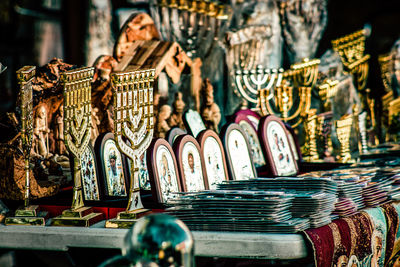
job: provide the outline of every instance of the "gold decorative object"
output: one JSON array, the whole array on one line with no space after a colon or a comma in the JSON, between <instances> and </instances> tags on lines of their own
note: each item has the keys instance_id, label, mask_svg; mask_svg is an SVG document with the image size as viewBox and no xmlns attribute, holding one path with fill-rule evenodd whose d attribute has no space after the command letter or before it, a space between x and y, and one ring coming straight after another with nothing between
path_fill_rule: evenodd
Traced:
<instances>
[{"instance_id":1,"label":"gold decorative object","mask_svg":"<svg viewBox=\"0 0 400 267\"><path fill-rule=\"evenodd\" d=\"M358 132L358 144L359 152L360 154L364 154L368 152L367 129L366 124L367 114L365 111L360 113L357 105L356 103L353 107L353 115L355 123L357 134Z\"/></svg>"},{"instance_id":2,"label":"gold decorative object","mask_svg":"<svg viewBox=\"0 0 400 267\"><path fill-rule=\"evenodd\" d=\"M114 91L114 133L117 144L119 148L131 161L131 175L130 190L128 204L126 211L119 213L117 218L106 221L106 227L111 228L128 228L132 226L137 219L150 211L143 208L140 195L139 178L140 157L146 150L150 144L153 137L154 127L153 87L155 70L153 69L116 73L112 73L112 84Z\"/></svg>"},{"instance_id":3,"label":"gold decorative object","mask_svg":"<svg viewBox=\"0 0 400 267\"><path fill-rule=\"evenodd\" d=\"M387 93L392 92L392 88L391 83L393 67L393 54L389 53L387 54L380 55L378 56L378 60L380 67L381 77L385 88Z\"/></svg>"},{"instance_id":4,"label":"gold decorative object","mask_svg":"<svg viewBox=\"0 0 400 267\"><path fill-rule=\"evenodd\" d=\"M365 49L366 30L363 29L348 35L342 37L332 41L332 46L334 50L338 53L344 66L347 71L353 75L353 79L363 104L363 109L368 110L370 117L373 111L368 103L370 101L366 88L369 67L368 62L370 55L364 55ZM373 124L376 122L371 118Z\"/></svg>"},{"instance_id":5,"label":"gold decorative object","mask_svg":"<svg viewBox=\"0 0 400 267\"><path fill-rule=\"evenodd\" d=\"M317 146L318 147L320 147L319 151L318 151L320 155L320 158L326 162L334 162L335 160L333 156L332 155L333 149L331 137L332 127L332 121L333 115L332 111L328 111L328 112L318 114L317 117L317 139L319 142Z\"/></svg>"},{"instance_id":6,"label":"gold decorative object","mask_svg":"<svg viewBox=\"0 0 400 267\"><path fill-rule=\"evenodd\" d=\"M290 70L285 71L282 76L283 81L278 84L276 88L268 87L259 90L258 103L260 111L263 115L274 114L280 117L284 121L290 123L293 128L297 127L307 117L310 110L311 102L311 91L316 82L318 74L318 68L320 60L316 59L310 60L306 59L301 63L292 65ZM293 95L294 87L298 90L299 103L297 107L292 107L295 102ZM288 82L292 80L292 85ZM272 99L275 103L270 103Z\"/></svg>"},{"instance_id":7,"label":"gold decorative object","mask_svg":"<svg viewBox=\"0 0 400 267\"><path fill-rule=\"evenodd\" d=\"M24 157L25 185L24 206L16 210L15 217L8 217L4 220L6 225L45 225L45 217L47 216L47 212L39 212L39 206L29 204L30 192L30 169L29 164L33 135L33 110L32 87L32 82L35 75L36 67L32 66L25 66L17 71L17 79L20 87L19 94L19 104L21 112L21 136L22 150Z\"/></svg>"},{"instance_id":8,"label":"gold decorative object","mask_svg":"<svg viewBox=\"0 0 400 267\"><path fill-rule=\"evenodd\" d=\"M322 102L324 106L324 111L330 111L331 109L331 105L329 101L329 99L335 96L337 92L338 88L339 81L337 80L331 80L327 79L326 81L322 83L319 87L319 95Z\"/></svg>"},{"instance_id":9,"label":"gold decorative object","mask_svg":"<svg viewBox=\"0 0 400 267\"><path fill-rule=\"evenodd\" d=\"M306 134L305 136L306 138L304 147L303 152L303 159L307 161L315 161L319 159L319 157L317 149L317 135L316 137L317 129L317 120L316 109L310 109L304 121L305 130Z\"/></svg>"},{"instance_id":10,"label":"gold decorative object","mask_svg":"<svg viewBox=\"0 0 400 267\"><path fill-rule=\"evenodd\" d=\"M351 115L346 115L341 118L341 119L336 121L335 123L337 136L340 143L340 157L339 161L343 163L349 162L351 161L350 146L350 141L351 129L353 122L353 116Z\"/></svg>"},{"instance_id":11,"label":"gold decorative object","mask_svg":"<svg viewBox=\"0 0 400 267\"><path fill-rule=\"evenodd\" d=\"M81 176L81 156L89 144L91 135L91 83L94 73L94 67L86 67L72 70L62 73L61 78L64 88L64 142L68 150L73 157L73 172L74 176L73 199L71 209L63 211L62 215L52 219L52 226L89 226L101 220L103 217L101 213L93 213L92 207L84 207Z\"/></svg>"}]
</instances>

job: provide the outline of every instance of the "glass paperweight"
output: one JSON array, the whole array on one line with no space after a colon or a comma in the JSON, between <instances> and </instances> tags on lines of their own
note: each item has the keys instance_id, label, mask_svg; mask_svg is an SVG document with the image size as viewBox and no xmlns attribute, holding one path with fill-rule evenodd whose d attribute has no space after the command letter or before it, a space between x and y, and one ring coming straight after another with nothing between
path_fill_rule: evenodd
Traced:
<instances>
[{"instance_id":1,"label":"glass paperweight","mask_svg":"<svg viewBox=\"0 0 400 267\"><path fill-rule=\"evenodd\" d=\"M192 235L186 225L181 221L169 215L163 214L153 214L140 219L135 223L134 227L130 229L125 238L124 245L122 249L122 255L138 266L182 266L189 267L194 266L194 243Z\"/></svg>"}]
</instances>

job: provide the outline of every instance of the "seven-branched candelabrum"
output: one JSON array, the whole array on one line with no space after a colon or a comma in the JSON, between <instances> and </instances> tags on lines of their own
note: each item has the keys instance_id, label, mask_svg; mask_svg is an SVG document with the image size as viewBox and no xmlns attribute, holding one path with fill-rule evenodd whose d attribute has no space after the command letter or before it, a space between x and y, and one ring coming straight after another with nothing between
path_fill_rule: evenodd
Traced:
<instances>
[{"instance_id":1,"label":"seven-branched candelabrum","mask_svg":"<svg viewBox=\"0 0 400 267\"><path fill-rule=\"evenodd\" d=\"M33 132L33 110L32 87L32 82L35 75L36 67L32 66L25 66L17 71L17 79L20 87L19 94L19 104L21 112L21 132L22 148L24 156L25 181L25 185L24 206L29 207L30 186L29 167L29 160L32 146Z\"/></svg>"},{"instance_id":2,"label":"seven-branched candelabrum","mask_svg":"<svg viewBox=\"0 0 400 267\"><path fill-rule=\"evenodd\" d=\"M64 141L67 148L73 156L74 162L74 177L73 200L71 209L76 210L84 206L83 199L81 176L80 168L81 169L80 159L82 154L87 147L89 143L91 135L91 83L94 73L94 69L92 66L68 71L62 74L61 79L64 86Z\"/></svg>"},{"instance_id":3,"label":"seven-branched candelabrum","mask_svg":"<svg viewBox=\"0 0 400 267\"><path fill-rule=\"evenodd\" d=\"M114 103L114 133L117 144L121 152L128 156L131 161L131 176L129 200L128 204L127 211L137 210L143 207L140 196L139 185L139 170L140 158L150 144L153 136L154 128L153 86L155 73L153 69L128 72L112 73L112 80Z\"/></svg>"}]
</instances>

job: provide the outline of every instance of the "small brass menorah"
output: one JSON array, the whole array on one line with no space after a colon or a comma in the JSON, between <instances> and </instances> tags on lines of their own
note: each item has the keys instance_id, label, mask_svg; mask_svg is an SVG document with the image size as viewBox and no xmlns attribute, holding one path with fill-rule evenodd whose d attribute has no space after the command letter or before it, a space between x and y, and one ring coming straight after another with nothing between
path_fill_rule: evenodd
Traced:
<instances>
[{"instance_id":1,"label":"small brass menorah","mask_svg":"<svg viewBox=\"0 0 400 267\"><path fill-rule=\"evenodd\" d=\"M121 152L125 154L131 161L131 176L129 197L128 204L126 211L118 214L117 219L110 220L106 222L106 227L113 228L130 228L137 218L150 211L143 208L140 195L139 178L140 157L146 150L150 144L153 137L154 127L153 86L155 73L155 69L148 69L130 72L112 73L112 84L114 92L114 133L117 144Z\"/></svg>"},{"instance_id":2,"label":"small brass menorah","mask_svg":"<svg viewBox=\"0 0 400 267\"><path fill-rule=\"evenodd\" d=\"M260 89L257 101L262 115L273 114L279 117L286 122L290 123L293 128L297 127L306 118L311 106L311 91L316 81L318 74L318 66L320 62L318 59L309 60L305 59L302 63L298 63L291 66L291 69L284 72L281 77L279 83L273 92L271 88L267 88ZM294 99L293 94L294 88L297 88L298 92L298 98ZM295 101L299 104L293 108ZM271 100L276 100L272 104Z\"/></svg>"},{"instance_id":3,"label":"small brass menorah","mask_svg":"<svg viewBox=\"0 0 400 267\"><path fill-rule=\"evenodd\" d=\"M353 116L351 115L346 115L341 118L341 119L336 121L335 123L336 129L336 134L340 143L340 157L339 161L343 163L345 163L351 161L350 146L350 141L351 129L353 122Z\"/></svg>"},{"instance_id":4,"label":"small brass menorah","mask_svg":"<svg viewBox=\"0 0 400 267\"><path fill-rule=\"evenodd\" d=\"M64 87L64 143L73 158L73 173L74 177L73 198L71 209L63 211L61 215L52 219L52 225L57 226L88 226L99 221L103 217L101 213L93 213L92 207L84 207L82 186L81 173L81 156L89 144L91 133L91 83L94 73L94 67L86 67L67 71L61 74L61 81Z\"/></svg>"},{"instance_id":5,"label":"small brass menorah","mask_svg":"<svg viewBox=\"0 0 400 267\"><path fill-rule=\"evenodd\" d=\"M17 71L17 78L20 88L18 97L21 114L21 136L22 150L24 157L25 185L24 206L16 210L15 217L7 217L5 221L5 225L45 225L45 218L47 214L46 212L39 212L39 209L38 205L29 205L30 191L30 169L29 164L33 135L33 110L32 87L32 82L35 75L36 67L32 66L25 66Z\"/></svg>"},{"instance_id":6,"label":"small brass menorah","mask_svg":"<svg viewBox=\"0 0 400 267\"><path fill-rule=\"evenodd\" d=\"M307 161L315 161L319 159L319 157L317 149L317 135L316 137L317 129L317 120L316 109L310 109L304 121L305 128L306 138L304 149L304 153L303 159Z\"/></svg>"},{"instance_id":7,"label":"small brass menorah","mask_svg":"<svg viewBox=\"0 0 400 267\"><path fill-rule=\"evenodd\" d=\"M325 81L319 86L319 95L324 107L324 111L331 111L331 105L329 101L330 99L336 95L338 88L339 81L337 80L329 80L329 79Z\"/></svg>"}]
</instances>

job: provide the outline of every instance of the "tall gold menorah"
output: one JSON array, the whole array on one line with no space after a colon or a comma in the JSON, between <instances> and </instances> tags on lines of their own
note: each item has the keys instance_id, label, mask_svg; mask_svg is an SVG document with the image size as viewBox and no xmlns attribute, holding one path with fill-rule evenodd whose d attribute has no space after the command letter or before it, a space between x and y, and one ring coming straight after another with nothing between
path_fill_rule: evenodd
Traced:
<instances>
[{"instance_id":1,"label":"tall gold menorah","mask_svg":"<svg viewBox=\"0 0 400 267\"><path fill-rule=\"evenodd\" d=\"M318 90L319 95L324 107L324 111L330 111L331 109L331 103L329 102L330 98L334 97L336 94L338 90L339 81L337 80L332 80L326 79L319 87L319 92Z\"/></svg>"},{"instance_id":2,"label":"tall gold menorah","mask_svg":"<svg viewBox=\"0 0 400 267\"><path fill-rule=\"evenodd\" d=\"M259 95L257 100L260 107L260 110L263 115L272 114L276 115L286 122L290 123L293 128L297 127L300 123L304 121L307 116L311 106L311 91L316 82L318 75L318 68L320 61L317 59L310 60L306 59L303 62L292 65L290 70L285 71L283 74L283 80L272 92L272 88L264 88L259 91ZM296 87L298 91L298 105L294 106L295 101L294 92L293 92Z\"/></svg>"},{"instance_id":3,"label":"tall gold menorah","mask_svg":"<svg viewBox=\"0 0 400 267\"><path fill-rule=\"evenodd\" d=\"M62 225L67 226L88 226L102 219L102 214L92 212L92 208L88 207L84 207L81 174L81 156L89 144L91 133L91 83L94 73L94 67L85 67L64 72L61 76L61 81L64 87L64 117L63 121L64 125L64 143L73 158L73 173L74 177L73 198L71 209L63 211L62 215L52 219L52 225L58 226Z\"/></svg>"},{"instance_id":4,"label":"tall gold menorah","mask_svg":"<svg viewBox=\"0 0 400 267\"><path fill-rule=\"evenodd\" d=\"M114 105L114 135L118 146L121 152L125 154L131 161L131 176L129 197L128 204L126 211L118 214L117 220L111 220L107 222L106 227L114 228L125 228L131 226L128 220L137 219L139 215L149 212L143 206L140 195L139 178L139 174L140 158L150 144L153 137L154 127L153 87L155 72L154 68L147 70L142 70L129 72L113 73L112 78Z\"/></svg>"},{"instance_id":5,"label":"tall gold menorah","mask_svg":"<svg viewBox=\"0 0 400 267\"><path fill-rule=\"evenodd\" d=\"M17 79L20 86L19 97L21 113L21 134L22 148L24 156L25 181L25 185L24 206L29 207L30 188L30 184L29 171L30 171L29 164L30 154L32 146L33 132L33 110L32 87L32 82L35 75L36 67L32 66L26 66L17 71Z\"/></svg>"},{"instance_id":6,"label":"tall gold menorah","mask_svg":"<svg viewBox=\"0 0 400 267\"><path fill-rule=\"evenodd\" d=\"M353 122L353 116L351 115L346 115L341 118L341 119L336 121L335 124L336 130L336 134L340 143L340 157L339 161L345 163L351 161L350 146L350 141L351 129Z\"/></svg>"},{"instance_id":7,"label":"tall gold menorah","mask_svg":"<svg viewBox=\"0 0 400 267\"><path fill-rule=\"evenodd\" d=\"M38 205L30 205L30 169L29 165L33 136L33 109L32 86L36 70L36 67L32 66L25 66L17 71L17 78L20 89L19 90L18 100L21 113L21 136L20 134L24 159L25 188L24 199L24 206L16 210L15 217L7 217L5 221L5 225L45 225L45 214L39 212L39 208Z\"/></svg>"},{"instance_id":8,"label":"tall gold menorah","mask_svg":"<svg viewBox=\"0 0 400 267\"><path fill-rule=\"evenodd\" d=\"M365 88L367 83L368 72L369 68L368 61L370 57L369 55L364 55L365 50L366 30L363 29L337 39L332 41L332 47L339 55L343 64L348 72L349 72L353 75L355 84L357 89L359 93L364 93Z\"/></svg>"}]
</instances>

